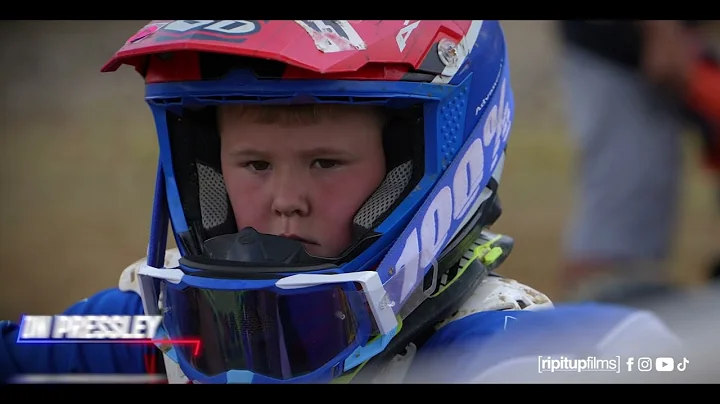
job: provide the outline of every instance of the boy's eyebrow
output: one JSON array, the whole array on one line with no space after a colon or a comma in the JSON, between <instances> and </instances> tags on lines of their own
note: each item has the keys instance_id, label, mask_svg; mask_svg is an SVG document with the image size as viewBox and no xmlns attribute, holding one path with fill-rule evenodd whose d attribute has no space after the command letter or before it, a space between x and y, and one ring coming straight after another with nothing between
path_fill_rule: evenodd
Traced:
<instances>
[{"instance_id":1,"label":"boy's eyebrow","mask_svg":"<svg viewBox=\"0 0 720 404\"><path fill-rule=\"evenodd\" d=\"M231 157L240 158L255 157L253 158L263 157L267 156L267 153L257 149L245 148L239 148L230 151L228 153Z\"/></svg>"},{"instance_id":2,"label":"boy's eyebrow","mask_svg":"<svg viewBox=\"0 0 720 404\"><path fill-rule=\"evenodd\" d=\"M350 156L351 152L341 148L336 148L325 146L320 147L310 149L304 150L300 153L307 157L311 157L321 155L328 155L336 157Z\"/></svg>"},{"instance_id":3,"label":"boy's eyebrow","mask_svg":"<svg viewBox=\"0 0 720 404\"><path fill-rule=\"evenodd\" d=\"M312 157L322 155L337 157L348 157L351 155L351 151L340 148L335 148L326 146L322 146L304 150L299 153L305 157ZM232 150L228 153L231 157L238 158L266 158L270 153L262 150L250 148L237 148L239 149Z\"/></svg>"}]
</instances>

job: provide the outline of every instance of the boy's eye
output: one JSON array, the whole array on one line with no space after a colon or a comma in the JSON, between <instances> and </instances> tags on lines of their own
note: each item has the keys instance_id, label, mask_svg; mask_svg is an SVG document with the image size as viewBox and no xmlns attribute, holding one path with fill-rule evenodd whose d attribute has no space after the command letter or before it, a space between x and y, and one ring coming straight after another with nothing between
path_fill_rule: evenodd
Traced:
<instances>
[{"instance_id":1,"label":"boy's eye","mask_svg":"<svg viewBox=\"0 0 720 404\"><path fill-rule=\"evenodd\" d=\"M265 161L250 161L245 164L245 166L250 166L253 170L258 171L263 171L268 169L269 167L269 163Z\"/></svg>"},{"instance_id":2,"label":"boy's eye","mask_svg":"<svg viewBox=\"0 0 720 404\"><path fill-rule=\"evenodd\" d=\"M326 159L318 159L313 162L313 166L317 167L318 168L323 168L325 169L332 168L338 165L340 163L336 160Z\"/></svg>"}]
</instances>

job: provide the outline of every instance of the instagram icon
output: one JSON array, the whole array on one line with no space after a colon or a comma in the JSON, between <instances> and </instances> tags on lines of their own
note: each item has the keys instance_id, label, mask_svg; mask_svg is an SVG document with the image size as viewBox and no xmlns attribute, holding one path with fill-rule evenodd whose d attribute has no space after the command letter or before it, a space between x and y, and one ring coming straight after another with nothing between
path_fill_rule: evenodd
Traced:
<instances>
[{"instance_id":1,"label":"instagram icon","mask_svg":"<svg viewBox=\"0 0 720 404\"><path fill-rule=\"evenodd\" d=\"M647 357L642 357L637 359L637 370L645 372L653 370L654 365L654 361L651 358Z\"/></svg>"}]
</instances>

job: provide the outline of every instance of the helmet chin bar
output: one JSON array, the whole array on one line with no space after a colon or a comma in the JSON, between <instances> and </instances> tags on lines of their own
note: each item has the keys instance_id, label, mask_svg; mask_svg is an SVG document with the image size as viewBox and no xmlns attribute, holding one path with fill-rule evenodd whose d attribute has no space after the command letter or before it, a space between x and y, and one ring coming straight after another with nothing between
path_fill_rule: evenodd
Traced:
<instances>
[{"instance_id":1,"label":"helmet chin bar","mask_svg":"<svg viewBox=\"0 0 720 404\"><path fill-rule=\"evenodd\" d=\"M221 260L245 263L259 263L282 266L287 265L301 266L331 263L335 260L311 255L306 250L302 241L274 235L260 233L252 227L247 227L236 233L222 235L206 240L203 245L203 255L211 259Z\"/></svg>"},{"instance_id":2,"label":"helmet chin bar","mask_svg":"<svg viewBox=\"0 0 720 404\"><path fill-rule=\"evenodd\" d=\"M203 245L203 256L213 260L231 261L233 265L256 265L280 267L287 267L331 265L346 261L369 246L381 234L366 231L343 253L337 257L329 258L311 255L306 250L302 241L280 236L262 233L251 227L246 227L238 232L214 237L205 241Z\"/></svg>"}]
</instances>

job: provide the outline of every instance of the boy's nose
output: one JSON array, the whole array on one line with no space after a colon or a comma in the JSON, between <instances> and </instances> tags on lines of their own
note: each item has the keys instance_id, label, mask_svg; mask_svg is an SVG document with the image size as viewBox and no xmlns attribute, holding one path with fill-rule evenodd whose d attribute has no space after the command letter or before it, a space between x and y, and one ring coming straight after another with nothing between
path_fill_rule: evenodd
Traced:
<instances>
[{"instance_id":1,"label":"boy's nose","mask_svg":"<svg viewBox=\"0 0 720 404\"><path fill-rule=\"evenodd\" d=\"M310 212L310 206L307 193L308 188L301 176L293 173L288 170L276 174L272 208L275 214L281 216L307 216Z\"/></svg>"}]
</instances>

